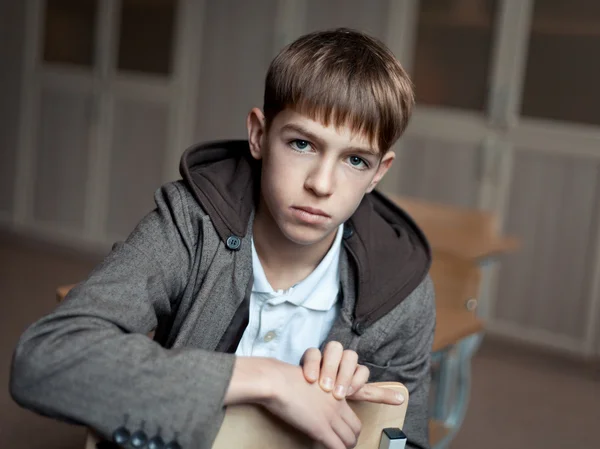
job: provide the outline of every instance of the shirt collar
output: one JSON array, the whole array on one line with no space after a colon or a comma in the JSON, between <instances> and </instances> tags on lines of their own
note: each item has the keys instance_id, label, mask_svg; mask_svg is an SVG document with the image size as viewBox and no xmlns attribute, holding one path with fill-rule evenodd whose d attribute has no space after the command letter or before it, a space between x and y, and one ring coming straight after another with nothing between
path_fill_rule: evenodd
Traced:
<instances>
[{"instance_id":1,"label":"shirt collar","mask_svg":"<svg viewBox=\"0 0 600 449\"><path fill-rule=\"evenodd\" d=\"M274 291L267 279L257 253L252 239L253 274L254 278L252 292L262 294L268 298L270 303L275 305L286 301L298 306L314 310L327 311L334 305L337 300L339 288L339 261L343 231L343 223L338 229L333 243L326 255L312 273L304 279L286 291Z\"/></svg>"},{"instance_id":2,"label":"shirt collar","mask_svg":"<svg viewBox=\"0 0 600 449\"><path fill-rule=\"evenodd\" d=\"M255 293L274 294L275 292L272 288L267 279L263 269L262 265L256 251L253 238L252 241L252 255L253 277L253 281L252 292Z\"/></svg>"}]
</instances>

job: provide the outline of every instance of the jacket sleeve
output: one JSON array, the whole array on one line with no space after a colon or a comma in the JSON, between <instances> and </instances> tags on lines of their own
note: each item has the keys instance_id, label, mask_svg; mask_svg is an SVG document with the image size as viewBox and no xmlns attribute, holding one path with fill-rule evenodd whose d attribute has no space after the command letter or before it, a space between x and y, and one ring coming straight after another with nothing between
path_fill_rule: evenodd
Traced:
<instances>
[{"instance_id":1,"label":"jacket sleeve","mask_svg":"<svg viewBox=\"0 0 600 449\"><path fill-rule=\"evenodd\" d=\"M434 288L431 280L428 275L418 288L396 308L390 323L394 330L389 333L397 341L402 342L399 350L392 350L397 347L397 343L382 347L377 357L378 361L389 360L389 363L384 366L375 367L367 365L376 376L378 381L392 381L404 383L409 392L409 401L403 430L408 439L407 447L413 449L429 449L429 393L431 378L431 352L435 328L436 316Z\"/></svg>"},{"instance_id":2,"label":"jacket sleeve","mask_svg":"<svg viewBox=\"0 0 600 449\"><path fill-rule=\"evenodd\" d=\"M143 219L125 242L117 244L106 258L85 281L75 287L55 311L31 325L20 338L13 356L10 379L10 391L13 398L20 405L47 416L89 426L109 440L117 428L125 426L131 434L141 429L150 438L159 435L166 442L175 440L184 448L210 448L224 415L223 399L232 374L234 356L191 348L165 349L147 337L160 320L170 316L187 283L193 256L201 238L195 236L185 201L177 184L167 184L155 193L156 208Z\"/></svg>"}]
</instances>

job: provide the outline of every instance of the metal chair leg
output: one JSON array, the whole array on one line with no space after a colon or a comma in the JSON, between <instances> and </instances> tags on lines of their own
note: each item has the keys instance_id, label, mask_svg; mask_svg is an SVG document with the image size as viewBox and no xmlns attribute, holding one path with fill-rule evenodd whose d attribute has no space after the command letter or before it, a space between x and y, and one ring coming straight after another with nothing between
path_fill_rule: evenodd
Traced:
<instances>
[{"instance_id":1,"label":"metal chair leg","mask_svg":"<svg viewBox=\"0 0 600 449\"><path fill-rule=\"evenodd\" d=\"M476 351L484 334L477 334L461 340L452 350L447 352L440 362L439 388L433 412L434 418L442 421L449 432L446 436L435 445L433 449L446 449L457 433L465 417L468 406L471 384L471 358Z\"/></svg>"}]
</instances>

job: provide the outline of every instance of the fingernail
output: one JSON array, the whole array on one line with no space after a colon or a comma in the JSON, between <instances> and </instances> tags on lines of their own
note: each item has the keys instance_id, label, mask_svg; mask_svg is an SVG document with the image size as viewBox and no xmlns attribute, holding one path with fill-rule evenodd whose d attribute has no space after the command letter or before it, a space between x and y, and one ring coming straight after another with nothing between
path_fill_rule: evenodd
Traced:
<instances>
[{"instance_id":1,"label":"fingernail","mask_svg":"<svg viewBox=\"0 0 600 449\"><path fill-rule=\"evenodd\" d=\"M335 390L335 395L342 398L345 397L346 388L344 386L340 385L338 385Z\"/></svg>"},{"instance_id":2,"label":"fingernail","mask_svg":"<svg viewBox=\"0 0 600 449\"><path fill-rule=\"evenodd\" d=\"M318 372L316 371L310 371L308 375L310 380L315 381L318 379Z\"/></svg>"},{"instance_id":3,"label":"fingernail","mask_svg":"<svg viewBox=\"0 0 600 449\"><path fill-rule=\"evenodd\" d=\"M352 386L349 386L348 390L347 395L350 396L354 393L354 390Z\"/></svg>"},{"instance_id":4,"label":"fingernail","mask_svg":"<svg viewBox=\"0 0 600 449\"><path fill-rule=\"evenodd\" d=\"M328 377L322 380L322 386L325 390L330 391L332 390L333 386L333 379Z\"/></svg>"},{"instance_id":5,"label":"fingernail","mask_svg":"<svg viewBox=\"0 0 600 449\"><path fill-rule=\"evenodd\" d=\"M401 404L403 403L405 399L403 395L400 393L396 393L396 398L399 402Z\"/></svg>"}]
</instances>

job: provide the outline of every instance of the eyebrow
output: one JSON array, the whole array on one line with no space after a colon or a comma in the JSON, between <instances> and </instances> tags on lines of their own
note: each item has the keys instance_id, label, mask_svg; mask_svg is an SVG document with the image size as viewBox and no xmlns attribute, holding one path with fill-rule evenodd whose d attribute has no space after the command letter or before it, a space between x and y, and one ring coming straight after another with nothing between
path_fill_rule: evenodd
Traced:
<instances>
[{"instance_id":1,"label":"eyebrow","mask_svg":"<svg viewBox=\"0 0 600 449\"><path fill-rule=\"evenodd\" d=\"M301 134L305 137L321 146L325 146L325 141L313 133L309 131L300 125L291 123L283 126L281 129L282 132L288 131L292 131ZM375 150L371 148L359 147L351 146L344 149L350 151L357 153L375 156L379 157L379 153Z\"/></svg>"}]
</instances>

